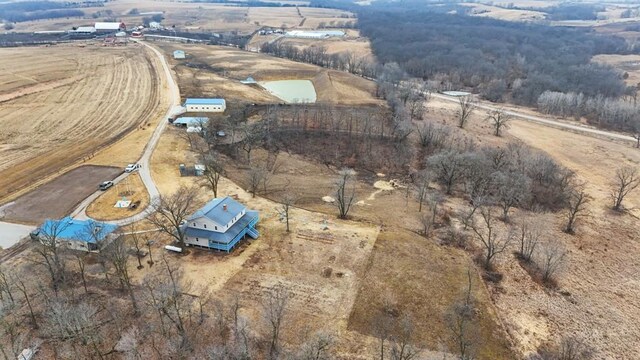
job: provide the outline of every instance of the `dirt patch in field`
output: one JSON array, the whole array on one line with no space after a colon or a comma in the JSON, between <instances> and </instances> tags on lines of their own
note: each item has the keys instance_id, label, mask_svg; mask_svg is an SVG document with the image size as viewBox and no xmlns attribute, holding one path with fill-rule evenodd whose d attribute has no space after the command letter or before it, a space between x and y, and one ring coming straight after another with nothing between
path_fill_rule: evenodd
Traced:
<instances>
[{"instance_id":1,"label":"dirt patch in field","mask_svg":"<svg viewBox=\"0 0 640 360\"><path fill-rule=\"evenodd\" d=\"M428 239L410 232L394 228L381 232L376 242L366 275L362 279L358 295L349 320L349 329L374 336L376 314L386 314L394 318L406 317L412 320L414 326L415 344L432 349L444 348L455 353L456 347L444 316L455 302L460 300L467 285L467 269L472 272L472 291L479 304L474 326L482 342L474 344L479 359L507 359L513 356L505 339L506 335L501 330L494 310L489 306L490 298L479 275L475 271L472 261L463 251L438 245L433 239Z\"/></svg>"},{"instance_id":2,"label":"dirt patch in field","mask_svg":"<svg viewBox=\"0 0 640 360\"><path fill-rule=\"evenodd\" d=\"M122 172L120 168L100 166L82 166L72 170L26 194L20 197L11 205L5 208L6 220L32 224L38 224L49 218L60 218L66 215L82 200L97 190L98 184L103 181L112 179Z\"/></svg>"},{"instance_id":3,"label":"dirt patch in field","mask_svg":"<svg viewBox=\"0 0 640 360\"><path fill-rule=\"evenodd\" d=\"M141 179L139 174L135 173L127 177L113 187L106 191L93 202L88 207L86 211L87 215L92 218L98 220L115 220L129 217L144 211L149 204L149 195ZM123 200L129 201L136 207L122 208L118 208L114 207L117 201Z\"/></svg>"}]
</instances>

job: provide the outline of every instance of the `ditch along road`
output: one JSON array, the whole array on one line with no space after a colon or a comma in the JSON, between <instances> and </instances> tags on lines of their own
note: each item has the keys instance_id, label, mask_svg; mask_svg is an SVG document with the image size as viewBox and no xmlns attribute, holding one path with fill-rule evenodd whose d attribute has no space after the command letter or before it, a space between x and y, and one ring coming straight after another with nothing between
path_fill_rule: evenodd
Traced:
<instances>
[{"instance_id":1,"label":"ditch along road","mask_svg":"<svg viewBox=\"0 0 640 360\"><path fill-rule=\"evenodd\" d=\"M637 141L634 137L620 133L613 132L576 124L572 124L565 122L528 114L508 109L507 107L502 107L490 105L480 102L475 102L475 108L491 111L495 111L500 109L506 114L513 118L537 123L551 127L574 132L580 133L580 134L606 138L610 140L627 141L631 142L635 144ZM458 103L460 98L436 93L429 93L432 97L446 101Z\"/></svg>"},{"instance_id":2,"label":"ditch along road","mask_svg":"<svg viewBox=\"0 0 640 360\"><path fill-rule=\"evenodd\" d=\"M153 206L157 201L160 195L156 185L151 175L150 168L150 159L159 141L162 134L168 123L167 119L183 112L180 102L180 93L179 88L172 74L165 57L155 48L141 41L134 40L150 49L158 58L162 65L169 90L170 96L170 106L165 115L158 123L138 162L141 167L138 171L144 185L150 197L150 202L146 209L138 214L122 219L110 221L103 221L106 223L122 226L130 224L144 219L150 215L153 211ZM82 220L87 220L91 218L86 214L87 207L101 195L102 191L96 191L80 203L70 216L75 219ZM131 173L123 173L112 181L116 184L126 178Z\"/></svg>"}]
</instances>

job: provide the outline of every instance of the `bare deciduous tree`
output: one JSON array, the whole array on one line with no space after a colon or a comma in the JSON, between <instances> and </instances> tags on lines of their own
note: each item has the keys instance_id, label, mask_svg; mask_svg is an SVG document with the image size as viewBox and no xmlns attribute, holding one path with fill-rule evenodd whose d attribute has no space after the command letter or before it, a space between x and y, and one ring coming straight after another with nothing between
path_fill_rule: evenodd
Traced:
<instances>
[{"instance_id":1,"label":"bare deciduous tree","mask_svg":"<svg viewBox=\"0 0 640 360\"><path fill-rule=\"evenodd\" d=\"M52 287L57 294L59 286L65 280L65 263L61 255L65 249L59 238L63 231L69 226L69 222L59 221L50 221L45 223L38 235L39 244L34 251L42 261L35 261L44 265L49 273L51 280Z\"/></svg>"},{"instance_id":2,"label":"bare deciduous tree","mask_svg":"<svg viewBox=\"0 0 640 360\"><path fill-rule=\"evenodd\" d=\"M543 246L541 251L538 253L536 262L540 270L542 279L545 283L551 281L566 264L567 260L567 251L559 241L555 240L547 243Z\"/></svg>"},{"instance_id":3,"label":"bare deciduous tree","mask_svg":"<svg viewBox=\"0 0 640 360\"><path fill-rule=\"evenodd\" d=\"M613 200L613 209L619 212L622 208L622 202L628 194L640 185L640 176L637 169L632 167L623 167L616 171L615 179L612 184L611 196Z\"/></svg>"},{"instance_id":4,"label":"bare deciduous tree","mask_svg":"<svg viewBox=\"0 0 640 360\"><path fill-rule=\"evenodd\" d=\"M509 123L511 120L511 116L506 113L503 109L497 109L490 112L488 116L488 120L490 120L494 128L494 135L498 137L502 135L502 131L509 128Z\"/></svg>"},{"instance_id":5,"label":"bare deciduous tree","mask_svg":"<svg viewBox=\"0 0 640 360\"><path fill-rule=\"evenodd\" d=\"M339 218L344 219L347 217L352 205L355 200L355 195L356 179L355 181L356 172L352 169L344 168L339 171L339 176L335 184L336 189L335 192L336 196L335 203L339 211Z\"/></svg>"},{"instance_id":6,"label":"bare deciduous tree","mask_svg":"<svg viewBox=\"0 0 640 360\"><path fill-rule=\"evenodd\" d=\"M432 151L441 149L447 146L451 137L451 129L445 125L440 125L430 121L426 121L416 126L416 130L420 146L428 151Z\"/></svg>"},{"instance_id":7,"label":"bare deciduous tree","mask_svg":"<svg viewBox=\"0 0 640 360\"><path fill-rule=\"evenodd\" d=\"M589 216L589 212L588 205L592 198L587 194L583 184L579 184L568 191L566 214L567 221L564 229L565 233L574 234L576 225L579 218Z\"/></svg>"},{"instance_id":8,"label":"bare deciduous tree","mask_svg":"<svg viewBox=\"0 0 640 360\"><path fill-rule=\"evenodd\" d=\"M135 314L139 313L138 305L131 281L130 275L128 271L128 266L129 250L125 242L124 237L121 236L113 241L111 244L104 249L104 256L110 261L114 268L122 289L127 292L131 300L133 309Z\"/></svg>"},{"instance_id":9,"label":"bare deciduous tree","mask_svg":"<svg viewBox=\"0 0 640 360\"><path fill-rule=\"evenodd\" d=\"M497 172L492 175L492 180L494 187L494 195L493 197L502 210L502 220L509 221L509 212L512 207L523 205L530 195L530 181L528 177L523 174L515 173L509 173Z\"/></svg>"},{"instance_id":10,"label":"bare deciduous tree","mask_svg":"<svg viewBox=\"0 0 640 360\"><path fill-rule=\"evenodd\" d=\"M539 219L529 216L523 216L518 223L518 230L517 228L519 246L518 255L523 260L528 262L532 260L533 255L545 234L545 223Z\"/></svg>"},{"instance_id":11,"label":"bare deciduous tree","mask_svg":"<svg viewBox=\"0 0 640 360\"><path fill-rule=\"evenodd\" d=\"M286 224L286 232L290 232L290 211L291 207L295 204L296 200L296 196L290 193L288 193L283 196L282 203L276 209L281 219L284 219Z\"/></svg>"},{"instance_id":12,"label":"bare deciduous tree","mask_svg":"<svg viewBox=\"0 0 640 360\"><path fill-rule=\"evenodd\" d=\"M464 166L465 161L463 154L460 154L454 151L448 151L431 156L428 160L428 165L435 167L435 177L445 186L446 192L449 196L451 194L454 188L463 177L464 175Z\"/></svg>"},{"instance_id":13,"label":"bare deciduous tree","mask_svg":"<svg viewBox=\"0 0 640 360\"><path fill-rule=\"evenodd\" d=\"M476 335L476 331L474 322L475 310L475 305L476 301L472 291L472 276L471 269L467 270L467 285L459 300L453 303L445 315L445 321L448 328L451 340L455 345L459 360L473 360L475 357L475 353L478 340Z\"/></svg>"},{"instance_id":14,"label":"bare deciduous tree","mask_svg":"<svg viewBox=\"0 0 640 360\"><path fill-rule=\"evenodd\" d=\"M512 232L505 236L500 235L495 228L495 217L492 208L488 206L480 208L481 222L473 224L472 229L481 243L484 249L484 256L483 265L485 269L491 269L495 257L505 251L512 240Z\"/></svg>"},{"instance_id":15,"label":"bare deciduous tree","mask_svg":"<svg viewBox=\"0 0 640 360\"><path fill-rule=\"evenodd\" d=\"M283 285L279 284L265 298L263 302L263 311L264 319L269 329L269 359L277 359L281 351L280 340L282 327L286 317L289 300L289 293Z\"/></svg>"},{"instance_id":16,"label":"bare deciduous tree","mask_svg":"<svg viewBox=\"0 0 640 360\"><path fill-rule=\"evenodd\" d=\"M396 332L392 337L392 342L390 352L392 360L411 360L416 358L419 354L419 350L412 345L414 328L411 319L404 315L399 321Z\"/></svg>"},{"instance_id":17,"label":"bare deciduous tree","mask_svg":"<svg viewBox=\"0 0 640 360\"><path fill-rule=\"evenodd\" d=\"M330 352L331 348L335 341L334 337L332 335L325 333L321 332L314 335L302 345L301 349L295 359L304 360L327 360L332 359Z\"/></svg>"},{"instance_id":18,"label":"bare deciduous tree","mask_svg":"<svg viewBox=\"0 0 640 360\"><path fill-rule=\"evenodd\" d=\"M198 194L197 188L181 186L176 192L168 196L161 195L152 205L155 212L147 219L154 225L160 229L160 231L172 237L176 240L179 247L183 248L185 235L183 224L187 219L190 213L193 204Z\"/></svg>"},{"instance_id":19,"label":"bare deciduous tree","mask_svg":"<svg viewBox=\"0 0 640 360\"><path fill-rule=\"evenodd\" d=\"M204 186L205 186L213 192L214 197L218 197L218 186L221 178L224 173L224 166L222 162L218 159L212 155L205 155L203 160L203 164L205 168L204 173L202 177L202 182Z\"/></svg>"},{"instance_id":20,"label":"bare deciduous tree","mask_svg":"<svg viewBox=\"0 0 640 360\"><path fill-rule=\"evenodd\" d=\"M459 98L459 108L457 112L458 120L458 125L460 128L464 128L468 121L470 116L473 112L475 108L475 104L470 96L463 96Z\"/></svg>"}]
</instances>

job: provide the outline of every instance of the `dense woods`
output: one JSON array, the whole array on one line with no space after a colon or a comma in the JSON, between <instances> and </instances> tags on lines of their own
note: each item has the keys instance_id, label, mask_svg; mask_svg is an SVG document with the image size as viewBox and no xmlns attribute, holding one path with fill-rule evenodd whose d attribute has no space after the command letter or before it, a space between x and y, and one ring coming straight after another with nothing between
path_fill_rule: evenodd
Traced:
<instances>
[{"instance_id":1,"label":"dense woods","mask_svg":"<svg viewBox=\"0 0 640 360\"><path fill-rule=\"evenodd\" d=\"M84 12L79 10L67 8L67 4L61 2L39 1L25 1L27 2L8 3L0 4L0 19L10 22L20 22L50 18L73 17L84 16Z\"/></svg>"},{"instance_id":2,"label":"dense woods","mask_svg":"<svg viewBox=\"0 0 640 360\"><path fill-rule=\"evenodd\" d=\"M625 86L619 74L609 67L588 63L593 55L604 53L630 53L639 50L630 46L621 38L598 36L582 30L520 23L513 23L490 19L436 13L428 11L378 10L361 12L359 23L363 34L371 39L374 52L381 62L398 62L410 75L426 79L439 79L443 88L471 88L479 90L496 101L503 100L509 90L514 102L527 105L535 105L539 96L545 91L575 92L590 96L619 97L625 92Z\"/></svg>"}]
</instances>

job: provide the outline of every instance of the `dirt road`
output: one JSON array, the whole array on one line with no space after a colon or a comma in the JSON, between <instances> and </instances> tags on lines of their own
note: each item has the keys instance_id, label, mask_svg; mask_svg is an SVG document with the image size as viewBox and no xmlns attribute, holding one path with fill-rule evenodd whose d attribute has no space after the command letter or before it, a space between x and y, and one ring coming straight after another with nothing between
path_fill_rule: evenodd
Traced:
<instances>
[{"instance_id":1,"label":"dirt road","mask_svg":"<svg viewBox=\"0 0 640 360\"><path fill-rule=\"evenodd\" d=\"M138 162L141 166L139 173L143 183L149 193L150 199L150 206L142 212L133 216L118 220L108 221L110 223L121 226L133 223L141 220L147 217L152 211L152 206L157 200L160 194L152 177L149 166L151 156L168 122L163 120L160 121L146 146L140 159ZM180 104L180 92L176 82L171 73L170 68L164 56L155 48L143 42L139 42L143 45L148 47L151 51L155 53L162 64L169 89L171 106L165 114L164 119L177 115L184 111ZM86 209L101 193L97 191L83 201L70 216L78 219L85 220L90 218L86 214ZM129 174L125 173L114 181L114 184L121 181Z\"/></svg>"},{"instance_id":2,"label":"dirt road","mask_svg":"<svg viewBox=\"0 0 640 360\"><path fill-rule=\"evenodd\" d=\"M487 105L486 103L476 103L477 108L490 111L494 111L502 108L506 114L518 119L534 122L549 126L593 136L604 137L615 140L620 140L634 142L635 144L636 140L631 136L610 131L602 130L586 126L577 125L538 116L531 115L516 111L507 109L503 107L491 105ZM460 98L436 93L431 93L432 97L451 102L458 102Z\"/></svg>"}]
</instances>

